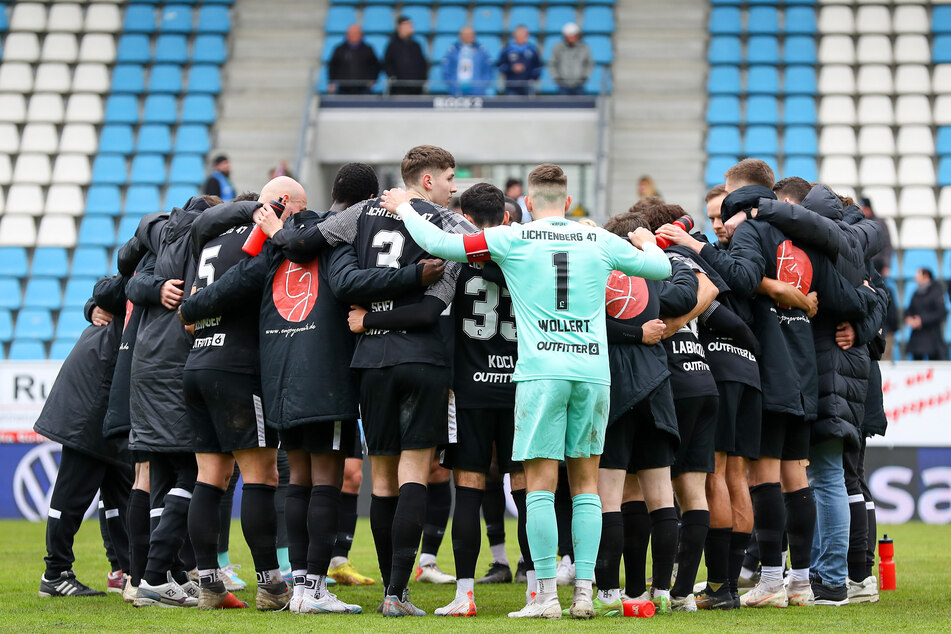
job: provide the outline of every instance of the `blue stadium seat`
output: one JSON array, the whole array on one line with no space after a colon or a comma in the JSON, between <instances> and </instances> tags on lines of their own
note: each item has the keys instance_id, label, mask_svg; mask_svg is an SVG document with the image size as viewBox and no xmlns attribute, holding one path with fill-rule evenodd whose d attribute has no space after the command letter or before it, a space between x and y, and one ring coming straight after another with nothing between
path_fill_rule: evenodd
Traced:
<instances>
[{"instance_id":1,"label":"blue stadium seat","mask_svg":"<svg viewBox=\"0 0 951 634\"><path fill-rule=\"evenodd\" d=\"M815 68L813 66L797 65L786 67L785 71L783 92L787 95L797 94L804 95L814 95L818 92Z\"/></svg>"},{"instance_id":2,"label":"blue stadium seat","mask_svg":"<svg viewBox=\"0 0 951 634\"><path fill-rule=\"evenodd\" d=\"M734 126L714 126L709 128L706 144L706 150L708 154L725 154L738 155L742 153L741 146L740 132L738 127Z\"/></svg>"},{"instance_id":3,"label":"blue stadium seat","mask_svg":"<svg viewBox=\"0 0 951 634\"><path fill-rule=\"evenodd\" d=\"M780 92L779 73L777 67L772 65L757 65L749 67L746 82L746 94L756 94L775 95Z\"/></svg>"},{"instance_id":4,"label":"blue stadium seat","mask_svg":"<svg viewBox=\"0 0 951 634\"><path fill-rule=\"evenodd\" d=\"M69 269L67 252L65 248L55 247L37 247L34 252L30 274L32 277L47 277L62 278L67 276Z\"/></svg>"},{"instance_id":5,"label":"blue stadium seat","mask_svg":"<svg viewBox=\"0 0 951 634\"><path fill-rule=\"evenodd\" d=\"M93 184L87 192L85 212L89 214L110 215L115 216L119 215L121 208L121 201L119 188L114 185L98 184Z\"/></svg>"},{"instance_id":6,"label":"blue stadium seat","mask_svg":"<svg viewBox=\"0 0 951 634\"><path fill-rule=\"evenodd\" d=\"M151 6L139 5L130 5L126 10L123 22L123 32L128 33L153 33L156 28L156 19L155 8Z\"/></svg>"},{"instance_id":7,"label":"blue stadium seat","mask_svg":"<svg viewBox=\"0 0 951 634\"><path fill-rule=\"evenodd\" d=\"M583 33L595 34L593 33L612 34L615 29L613 9L602 6L586 6L583 11L581 27Z\"/></svg>"},{"instance_id":8,"label":"blue stadium seat","mask_svg":"<svg viewBox=\"0 0 951 634\"><path fill-rule=\"evenodd\" d=\"M784 163L783 177L797 176L811 182L818 181L818 171L815 158L804 156L786 156Z\"/></svg>"},{"instance_id":9,"label":"blue stadium seat","mask_svg":"<svg viewBox=\"0 0 951 634\"><path fill-rule=\"evenodd\" d=\"M779 122L778 101L776 97L764 95L750 96L746 103L745 120L747 124L760 124L777 125Z\"/></svg>"},{"instance_id":10,"label":"blue stadium seat","mask_svg":"<svg viewBox=\"0 0 951 634\"><path fill-rule=\"evenodd\" d=\"M455 44L458 39L456 35L438 35L433 39L432 56L432 61L438 66L445 56L447 51Z\"/></svg>"},{"instance_id":11,"label":"blue stadium seat","mask_svg":"<svg viewBox=\"0 0 951 634\"><path fill-rule=\"evenodd\" d=\"M118 229L118 243L123 243L132 237L135 233L141 220L141 216L135 215L127 215L121 219Z\"/></svg>"},{"instance_id":12,"label":"blue stadium seat","mask_svg":"<svg viewBox=\"0 0 951 634\"><path fill-rule=\"evenodd\" d=\"M747 155L776 155L778 152L778 136L776 127L768 125L751 125L746 128L743 153Z\"/></svg>"},{"instance_id":13,"label":"blue stadium seat","mask_svg":"<svg viewBox=\"0 0 951 634\"><path fill-rule=\"evenodd\" d=\"M612 64L614 59L612 37L603 35L592 35L583 39L588 45L591 51L593 60L597 64Z\"/></svg>"},{"instance_id":14,"label":"blue stadium seat","mask_svg":"<svg viewBox=\"0 0 951 634\"><path fill-rule=\"evenodd\" d=\"M227 59L224 36L209 34L207 35L199 35L195 38L193 48L191 62L197 64L223 64Z\"/></svg>"},{"instance_id":15,"label":"blue stadium seat","mask_svg":"<svg viewBox=\"0 0 951 634\"><path fill-rule=\"evenodd\" d=\"M343 37L336 35L332 35L328 33L325 37L320 60L324 66L331 58L336 47L344 41Z\"/></svg>"},{"instance_id":16,"label":"blue stadium seat","mask_svg":"<svg viewBox=\"0 0 951 634\"><path fill-rule=\"evenodd\" d=\"M415 32L423 35L427 35L433 32L432 23L433 18L431 10L429 6L409 5L404 4L400 10L401 14L411 19L413 23ZM395 22L390 30L395 30Z\"/></svg>"},{"instance_id":17,"label":"blue stadium seat","mask_svg":"<svg viewBox=\"0 0 951 634\"><path fill-rule=\"evenodd\" d=\"M220 93L221 89L220 69L215 65L193 65L189 71L187 88L187 92L194 93L201 93L216 94Z\"/></svg>"},{"instance_id":18,"label":"blue stadium seat","mask_svg":"<svg viewBox=\"0 0 951 634\"><path fill-rule=\"evenodd\" d=\"M91 294L92 287L88 286L85 293L86 297L80 305L74 305L62 311L58 318L55 333L56 339L69 339L76 340L90 324L85 318L83 311L83 306Z\"/></svg>"},{"instance_id":19,"label":"blue stadium seat","mask_svg":"<svg viewBox=\"0 0 951 634\"><path fill-rule=\"evenodd\" d=\"M13 336L13 324L11 311L7 309L0 309L0 342L7 342L11 340Z\"/></svg>"},{"instance_id":20,"label":"blue stadium seat","mask_svg":"<svg viewBox=\"0 0 951 634\"><path fill-rule=\"evenodd\" d=\"M741 93L741 78L739 66L725 65L718 65L711 67L707 83L707 92L711 94L721 94L736 95Z\"/></svg>"},{"instance_id":21,"label":"blue stadium seat","mask_svg":"<svg viewBox=\"0 0 951 634\"><path fill-rule=\"evenodd\" d=\"M56 339L51 343L50 352L48 358L52 360L65 360L75 346L76 340L74 339Z\"/></svg>"},{"instance_id":22,"label":"blue stadium seat","mask_svg":"<svg viewBox=\"0 0 951 634\"><path fill-rule=\"evenodd\" d=\"M151 50L151 46L147 35L139 34L125 34L120 37L117 50L116 63L134 63L143 64L150 62Z\"/></svg>"},{"instance_id":23,"label":"blue stadium seat","mask_svg":"<svg viewBox=\"0 0 951 634\"><path fill-rule=\"evenodd\" d=\"M177 116L177 106L176 97L169 95L149 95L145 101L144 111L142 123L152 123L175 124Z\"/></svg>"},{"instance_id":24,"label":"blue stadium seat","mask_svg":"<svg viewBox=\"0 0 951 634\"><path fill-rule=\"evenodd\" d=\"M186 123L210 124L214 123L216 116L216 112L214 99L209 95L186 95L183 100L182 105L182 112L181 119L182 123Z\"/></svg>"},{"instance_id":25,"label":"blue stadium seat","mask_svg":"<svg viewBox=\"0 0 951 634\"><path fill-rule=\"evenodd\" d=\"M8 28L8 20L6 10L6 6L0 6L0 32L5 32Z\"/></svg>"},{"instance_id":26,"label":"blue stadium seat","mask_svg":"<svg viewBox=\"0 0 951 634\"><path fill-rule=\"evenodd\" d=\"M740 107L739 98L735 96L711 96L708 102L707 115L707 122L712 125L720 124L739 125L740 121Z\"/></svg>"},{"instance_id":27,"label":"blue stadium seat","mask_svg":"<svg viewBox=\"0 0 951 634\"><path fill-rule=\"evenodd\" d=\"M944 156L951 155L951 126L939 126L936 142L936 153L940 156Z\"/></svg>"},{"instance_id":28,"label":"blue stadium seat","mask_svg":"<svg viewBox=\"0 0 951 634\"><path fill-rule=\"evenodd\" d=\"M38 360L46 358L46 354L45 347L42 342L31 339L15 339L11 344L8 360Z\"/></svg>"},{"instance_id":29,"label":"blue stadium seat","mask_svg":"<svg viewBox=\"0 0 951 634\"><path fill-rule=\"evenodd\" d=\"M136 152L141 153L148 153L167 154L171 152L171 134L169 126L160 124L150 124L141 126L138 133L136 148Z\"/></svg>"},{"instance_id":30,"label":"blue stadium seat","mask_svg":"<svg viewBox=\"0 0 951 634\"><path fill-rule=\"evenodd\" d=\"M504 29L504 17L502 8L495 6L477 6L473 12L473 19L472 24L478 38L485 34L501 33Z\"/></svg>"},{"instance_id":31,"label":"blue stadium seat","mask_svg":"<svg viewBox=\"0 0 951 634\"><path fill-rule=\"evenodd\" d=\"M723 6L716 6L711 11L709 25L709 31L711 35L740 35L742 32L742 17L739 7Z\"/></svg>"},{"instance_id":32,"label":"blue stadium seat","mask_svg":"<svg viewBox=\"0 0 951 634\"><path fill-rule=\"evenodd\" d=\"M548 95L553 94L557 94L559 91L559 87L554 81L551 76L547 66L542 69L540 76L540 81L538 91L539 93Z\"/></svg>"},{"instance_id":33,"label":"blue stadium seat","mask_svg":"<svg viewBox=\"0 0 951 634\"><path fill-rule=\"evenodd\" d=\"M744 4L743 0L712 0L711 4L715 6L738 6Z\"/></svg>"},{"instance_id":34,"label":"blue stadium seat","mask_svg":"<svg viewBox=\"0 0 951 634\"><path fill-rule=\"evenodd\" d=\"M138 122L139 114L139 107L137 97L132 95L110 95L107 100L104 118L104 123L125 123L130 124Z\"/></svg>"},{"instance_id":35,"label":"blue stadium seat","mask_svg":"<svg viewBox=\"0 0 951 634\"><path fill-rule=\"evenodd\" d=\"M216 6L203 6L199 9L197 31L201 33L218 33L225 34L230 32L231 25L229 12L226 7Z\"/></svg>"},{"instance_id":36,"label":"blue stadium seat","mask_svg":"<svg viewBox=\"0 0 951 634\"><path fill-rule=\"evenodd\" d=\"M96 277L72 276L66 284L62 305L64 309L77 308L81 309L92 295L97 278ZM57 332L57 336L64 336L59 332L59 327L62 323L64 314L69 311L65 310L60 314ZM88 325L83 318L84 323L83 328ZM82 316L81 310L79 315Z\"/></svg>"},{"instance_id":37,"label":"blue stadium seat","mask_svg":"<svg viewBox=\"0 0 951 634\"><path fill-rule=\"evenodd\" d=\"M137 154L133 158L129 180L130 184L146 184L161 185L166 182L166 171L165 160L163 156L155 154Z\"/></svg>"},{"instance_id":38,"label":"blue stadium seat","mask_svg":"<svg viewBox=\"0 0 951 634\"><path fill-rule=\"evenodd\" d=\"M936 276L940 270L937 251L933 249L906 249L902 252L900 277L910 280L914 278L918 269L923 268L930 269ZM910 293L905 297L910 298Z\"/></svg>"},{"instance_id":39,"label":"blue stadium seat","mask_svg":"<svg viewBox=\"0 0 951 634\"><path fill-rule=\"evenodd\" d=\"M459 5L466 6L470 5L469 0L444 0L439 4L444 5ZM504 4L501 2L488 2L488 4Z\"/></svg>"},{"instance_id":40,"label":"blue stadium seat","mask_svg":"<svg viewBox=\"0 0 951 634\"><path fill-rule=\"evenodd\" d=\"M585 83L584 88L585 93L590 94L600 94L603 90L605 94L611 94L612 90L611 76L610 71L605 71L606 66L597 65Z\"/></svg>"},{"instance_id":41,"label":"blue stadium seat","mask_svg":"<svg viewBox=\"0 0 951 634\"><path fill-rule=\"evenodd\" d=\"M787 7L784 16L784 32L788 35L813 35L817 33L815 10L810 7Z\"/></svg>"},{"instance_id":42,"label":"blue stadium seat","mask_svg":"<svg viewBox=\"0 0 951 634\"><path fill-rule=\"evenodd\" d=\"M125 184L127 179L126 166L126 158L120 155L102 154L98 154L94 160L91 181L92 185L102 184L121 185Z\"/></svg>"},{"instance_id":43,"label":"blue stadium seat","mask_svg":"<svg viewBox=\"0 0 951 634\"><path fill-rule=\"evenodd\" d=\"M210 148L210 144L207 126L201 125L183 125L178 127L176 134L174 149L175 153L192 153L205 154L209 152Z\"/></svg>"},{"instance_id":44,"label":"blue stadium seat","mask_svg":"<svg viewBox=\"0 0 951 634\"><path fill-rule=\"evenodd\" d=\"M942 156L939 163L939 169L937 177L938 185L942 187L944 186L951 185L951 156Z\"/></svg>"},{"instance_id":45,"label":"blue stadium seat","mask_svg":"<svg viewBox=\"0 0 951 634\"><path fill-rule=\"evenodd\" d=\"M511 32L518 26L523 25L527 27L530 32L537 33L540 29L541 18L539 9L535 6L514 5L509 12L508 27L508 31Z\"/></svg>"},{"instance_id":46,"label":"blue stadium seat","mask_svg":"<svg viewBox=\"0 0 951 634\"><path fill-rule=\"evenodd\" d=\"M499 58L502 48L502 41L500 37L493 35L487 35L479 38L479 42L486 50L489 56L493 61Z\"/></svg>"},{"instance_id":47,"label":"blue stadium seat","mask_svg":"<svg viewBox=\"0 0 951 634\"><path fill-rule=\"evenodd\" d=\"M157 37L153 59L153 61L159 63L168 63L183 64L188 61L188 54L187 41L185 35L175 34L162 34ZM195 45L196 51L198 46L198 39L201 37L217 37L215 36L199 36L195 41Z\"/></svg>"},{"instance_id":48,"label":"blue stadium seat","mask_svg":"<svg viewBox=\"0 0 951 634\"><path fill-rule=\"evenodd\" d=\"M338 33L343 34L351 24L358 22L355 8L348 6L344 6L334 5L329 8L327 12L325 24L325 29L328 34L333 33Z\"/></svg>"},{"instance_id":49,"label":"blue stadium seat","mask_svg":"<svg viewBox=\"0 0 951 634\"><path fill-rule=\"evenodd\" d=\"M125 154L123 155L131 154L133 150L133 141L132 126L124 124L106 124L102 129L100 135L99 148L99 152L104 153Z\"/></svg>"},{"instance_id":50,"label":"blue stadium seat","mask_svg":"<svg viewBox=\"0 0 951 634\"><path fill-rule=\"evenodd\" d=\"M780 60L778 40L775 36L760 36L751 36L747 41L746 56L748 63L753 64L778 64Z\"/></svg>"},{"instance_id":51,"label":"blue stadium seat","mask_svg":"<svg viewBox=\"0 0 951 634\"><path fill-rule=\"evenodd\" d=\"M175 207L180 207L184 205L189 198L199 194L198 187L193 185L181 184L173 184L168 187L166 192L164 204L162 210L168 211Z\"/></svg>"},{"instance_id":52,"label":"blue stadium seat","mask_svg":"<svg viewBox=\"0 0 951 634\"><path fill-rule=\"evenodd\" d=\"M173 157L169 173L169 182L180 184L189 184L200 185L204 180L204 164L201 155L193 154L178 154Z\"/></svg>"},{"instance_id":53,"label":"blue stadium seat","mask_svg":"<svg viewBox=\"0 0 951 634\"><path fill-rule=\"evenodd\" d=\"M115 245L115 225L113 219L107 216L87 215L83 219L80 225L78 240L78 245L112 247Z\"/></svg>"},{"instance_id":54,"label":"blue stadium seat","mask_svg":"<svg viewBox=\"0 0 951 634\"><path fill-rule=\"evenodd\" d=\"M708 51L708 60L710 64L733 64L738 65L743 62L742 48L741 43L739 38L734 36L715 36L710 39L710 43Z\"/></svg>"},{"instance_id":55,"label":"blue stadium seat","mask_svg":"<svg viewBox=\"0 0 951 634\"><path fill-rule=\"evenodd\" d=\"M816 105L814 97L798 96L790 96L785 99L784 108L784 123L787 125L816 125L817 121Z\"/></svg>"},{"instance_id":56,"label":"blue stadium seat","mask_svg":"<svg viewBox=\"0 0 951 634\"><path fill-rule=\"evenodd\" d=\"M932 32L938 34L946 34L951 33L951 6L947 5L935 6L932 11Z\"/></svg>"},{"instance_id":57,"label":"blue stadium seat","mask_svg":"<svg viewBox=\"0 0 951 634\"><path fill-rule=\"evenodd\" d=\"M385 51L390 41L390 36L383 34L371 34L365 36L364 39L365 43L373 49L378 59L383 60L385 55Z\"/></svg>"},{"instance_id":58,"label":"blue stadium seat","mask_svg":"<svg viewBox=\"0 0 951 634\"><path fill-rule=\"evenodd\" d=\"M809 36L790 36L785 38L784 43L783 62L787 65L797 64L814 65L817 63L817 59L815 39Z\"/></svg>"},{"instance_id":59,"label":"blue stadium seat","mask_svg":"<svg viewBox=\"0 0 951 634\"><path fill-rule=\"evenodd\" d=\"M564 25L573 22L577 23L578 19L575 7L571 6L554 6L548 8L545 15L545 21L544 32L550 34L560 34Z\"/></svg>"},{"instance_id":60,"label":"blue stadium seat","mask_svg":"<svg viewBox=\"0 0 951 634\"><path fill-rule=\"evenodd\" d=\"M749 10L746 30L750 34L757 35L761 34L768 35L775 35L779 30L779 23L778 12L775 6L756 6Z\"/></svg>"},{"instance_id":61,"label":"blue stadium seat","mask_svg":"<svg viewBox=\"0 0 951 634\"><path fill-rule=\"evenodd\" d=\"M811 126L786 126L784 131L783 144L783 150L785 155L801 155L816 156L818 153L818 142L815 127Z\"/></svg>"},{"instance_id":62,"label":"blue stadium seat","mask_svg":"<svg viewBox=\"0 0 951 634\"><path fill-rule=\"evenodd\" d=\"M939 35L934 38L933 43L933 61L935 64L944 63L951 63L951 35Z\"/></svg>"},{"instance_id":63,"label":"blue stadium seat","mask_svg":"<svg viewBox=\"0 0 951 634\"><path fill-rule=\"evenodd\" d=\"M108 257L105 249L100 247L77 247L74 253L71 267L70 268L70 274L74 276L83 276L96 278L106 275L109 269Z\"/></svg>"},{"instance_id":64,"label":"blue stadium seat","mask_svg":"<svg viewBox=\"0 0 951 634\"><path fill-rule=\"evenodd\" d=\"M17 309L21 307L21 286L18 279L11 277L0 277L0 308Z\"/></svg>"},{"instance_id":65,"label":"blue stadium seat","mask_svg":"<svg viewBox=\"0 0 951 634\"><path fill-rule=\"evenodd\" d=\"M430 68L428 75L428 82L426 92L430 94L448 94L448 88L445 82L443 81L441 69L439 65L435 65Z\"/></svg>"},{"instance_id":66,"label":"blue stadium seat","mask_svg":"<svg viewBox=\"0 0 951 634\"><path fill-rule=\"evenodd\" d=\"M735 155L713 155L709 157L705 171L705 182L708 188L721 183L724 181L724 175L727 170L738 162L738 157Z\"/></svg>"},{"instance_id":67,"label":"blue stadium seat","mask_svg":"<svg viewBox=\"0 0 951 634\"><path fill-rule=\"evenodd\" d=\"M944 255L942 259L942 266L940 276L944 280L946 284L951 280L951 251L945 249ZM951 320L948 320L948 323L951 324Z\"/></svg>"},{"instance_id":68,"label":"blue stadium seat","mask_svg":"<svg viewBox=\"0 0 951 634\"><path fill-rule=\"evenodd\" d=\"M395 16L392 7L387 6L369 5L363 10L362 23L362 28L365 33L390 33L394 31L395 27Z\"/></svg>"},{"instance_id":69,"label":"blue stadium seat","mask_svg":"<svg viewBox=\"0 0 951 634\"><path fill-rule=\"evenodd\" d=\"M192 9L189 5L175 4L167 4L161 10L161 17L160 30L165 33L180 33L185 34L190 33L193 29L193 22Z\"/></svg>"},{"instance_id":70,"label":"blue stadium seat","mask_svg":"<svg viewBox=\"0 0 951 634\"><path fill-rule=\"evenodd\" d=\"M111 87L111 93L124 93L139 94L145 90L144 67L139 64L121 64L116 66L113 72Z\"/></svg>"},{"instance_id":71,"label":"blue stadium seat","mask_svg":"<svg viewBox=\"0 0 951 634\"><path fill-rule=\"evenodd\" d=\"M57 310L62 306L62 288L59 279L40 277L31 277L27 282L26 288L24 294L23 305L24 309L33 308L41 308Z\"/></svg>"},{"instance_id":72,"label":"blue stadium seat","mask_svg":"<svg viewBox=\"0 0 951 634\"><path fill-rule=\"evenodd\" d=\"M154 93L170 93L177 94L182 92L182 73L181 66L174 64L156 64L150 68L149 87L149 92Z\"/></svg>"},{"instance_id":73,"label":"blue stadium seat","mask_svg":"<svg viewBox=\"0 0 951 634\"><path fill-rule=\"evenodd\" d=\"M26 277L28 270L28 265L26 249L23 247L0 247L0 276L21 278Z\"/></svg>"},{"instance_id":74,"label":"blue stadium seat","mask_svg":"<svg viewBox=\"0 0 951 634\"><path fill-rule=\"evenodd\" d=\"M154 185L132 185L127 189L125 201L125 214L142 215L162 211L158 187Z\"/></svg>"},{"instance_id":75,"label":"blue stadium seat","mask_svg":"<svg viewBox=\"0 0 951 634\"><path fill-rule=\"evenodd\" d=\"M48 341L52 338L53 332L53 327L51 315L49 310L45 308L25 308L20 310L17 316L14 332L14 338L35 339L43 341Z\"/></svg>"},{"instance_id":76,"label":"blue stadium seat","mask_svg":"<svg viewBox=\"0 0 951 634\"><path fill-rule=\"evenodd\" d=\"M468 13L465 7L459 6L439 6L436 12L435 29L435 33L440 34L457 34L460 29L468 22Z\"/></svg>"}]
</instances>

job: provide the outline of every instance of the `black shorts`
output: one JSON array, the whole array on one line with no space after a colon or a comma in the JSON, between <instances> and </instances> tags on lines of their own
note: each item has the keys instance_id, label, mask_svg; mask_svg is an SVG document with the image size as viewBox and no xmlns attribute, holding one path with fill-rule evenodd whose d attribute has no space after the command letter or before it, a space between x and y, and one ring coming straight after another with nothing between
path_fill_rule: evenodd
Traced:
<instances>
[{"instance_id":1,"label":"black shorts","mask_svg":"<svg viewBox=\"0 0 951 634\"><path fill-rule=\"evenodd\" d=\"M639 402L609 426L605 436L605 444L600 463L600 468L625 470L629 473L635 473L642 470L668 467L674 464L678 439L672 434L657 427L648 397Z\"/></svg>"},{"instance_id":2,"label":"black shorts","mask_svg":"<svg viewBox=\"0 0 951 634\"><path fill-rule=\"evenodd\" d=\"M285 429L280 430L281 448L287 451L304 451L315 454L336 451L342 452L348 457L353 457L355 447L360 448L358 424L355 420L343 421L338 420L308 423ZM363 452L358 452L359 457Z\"/></svg>"},{"instance_id":3,"label":"black shorts","mask_svg":"<svg viewBox=\"0 0 951 634\"><path fill-rule=\"evenodd\" d=\"M763 420L760 456L776 458L783 460L805 460L809 458L810 436L810 424L805 421L803 417L783 413L763 411Z\"/></svg>"},{"instance_id":4,"label":"black shorts","mask_svg":"<svg viewBox=\"0 0 951 634\"><path fill-rule=\"evenodd\" d=\"M671 471L671 477L688 472L696 472L713 473L715 466L714 449L717 419L718 397L710 395L697 397L683 398L675 400L680 442Z\"/></svg>"},{"instance_id":5,"label":"black shorts","mask_svg":"<svg viewBox=\"0 0 951 634\"><path fill-rule=\"evenodd\" d=\"M760 391L743 383L726 381L718 384L719 397L715 443L715 451L724 452L731 456L739 456L752 459L758 458L760 452L762 421L762 396Z\"/></svg>"},{"instance_id":6,"label":"black shorts","mask_svg":"<svg viewBox=\"0 0 951 634\"><path fill-rule=\"evenodd\" d=\"M407 363L389 367L366 369L361 371L360 402L363 425L369 455L397 455L404 450L432 448L449 443L449 397L451 373L444 367L423 363Z\"/></svg>"},{"instance_id":7,"label":"black shorts","mask_svg":"<svg viewBox=\"0 0 951 634\"><path fill-rule=\"evenodd\" d=\"M131 450L130 453L132 457L132 461L136 464L149 462L150 458L149 452L137 450Z\"/></svg>"},{"instance_id":8,"label":"black shorts","mask_svg":"<svg viewBox=\"0 0 951 634\"><path fill-rule=\"evenodd\" d=\"M462 408L455 410L456 420L456 441L448 445L441 463L444 468L484 473L488 473L491 468L493 444L496 448L499 473L510 473L523 470L521 463L512 461L512 455L514 428L514 403L512 408L488 408L484 409Z\"/></svg>"},{"instance_id":9,"label":"black shorts","mask_svg":"<svg viewBox=\"0 0 951 634\"><path fill-rule=\"evenodd\" d=\"M278 444L277 432L266 425L261 400L261 378L255 375L205 369L184 371L184 387L187 417L195 433L194 453L229 453L233 451L265 447L276 448Z\"/></svg>"}]
</instances>

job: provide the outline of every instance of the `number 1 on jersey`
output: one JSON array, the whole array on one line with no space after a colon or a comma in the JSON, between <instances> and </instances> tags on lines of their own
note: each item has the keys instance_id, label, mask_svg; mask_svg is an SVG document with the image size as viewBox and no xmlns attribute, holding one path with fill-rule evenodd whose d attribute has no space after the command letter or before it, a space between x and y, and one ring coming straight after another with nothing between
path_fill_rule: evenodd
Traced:
<instances>
[{"instance_id":1,"label":"number 1 on jersey","mask_svg":"<svg viewBox=\"0 0 951 634\"><path fill-rule=\"evenodd\" d=\"M552 257L553 265L556 270L556 299L555 310L568 310L568 252L555 252Z\"/></svg>"}]
</instances>

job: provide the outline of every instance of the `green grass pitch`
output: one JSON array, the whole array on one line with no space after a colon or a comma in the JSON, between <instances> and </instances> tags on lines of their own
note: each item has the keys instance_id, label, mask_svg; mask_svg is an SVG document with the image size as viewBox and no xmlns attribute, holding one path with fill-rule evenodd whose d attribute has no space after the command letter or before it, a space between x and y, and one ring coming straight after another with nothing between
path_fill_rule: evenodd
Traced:
<instances>
[{"instance_id":1,"label":"green grass pitch","mask_svg":"<svg viewBox=\"0 0 951 634\"><path fill-rule=\"evenodd\" d=\"M617 631L633 629L652 632L803 631L869 632L874 631L951 631L951 528L916 524L879 528L895 539L898 591L882 592L880 603L833 608L800 608L706 612L645 619L608 618L584 622L519 622L506 618L506 613L524 604L523 585L476 586L476 598L479 616L471 620L431 616L433 609L451 601L454 586L435 586L410 583L415 603L431 615L421 619L384 619L373 612L383 596L379 585L359 588L337 588L336 592L347 601L361 604L367 613L353 616L295 615L288 613L260 613L253 609L206 612L191 609L131 608L117 595L91 599L65 598L39 599L36 594L43 569L45 525L3 520L0 524L0 631L20 632L131 631L168 632L204 632L357 631L417 632L438 628L438 632L553 631ZM77 537L75 570L81 581L103 590L108 569L96 521L85 522ZM376 570L375 554L367 520L361 519L351 556L360 571L369 574ZM254 580L251 559L241 534L240 523L233 523L231 537L232 562L243 565L243 578ZM442 568L450 573L454 569L448 532L438 559ZM508 522L509 554L514 563L516 557L515 524ZM489 564L488 547L484 544L477 574L482 574ZM562 605L569 606L570 588L562 588ZM253 593L249 590L238 594L253 606Z\"/></svg>"}]
</instances>

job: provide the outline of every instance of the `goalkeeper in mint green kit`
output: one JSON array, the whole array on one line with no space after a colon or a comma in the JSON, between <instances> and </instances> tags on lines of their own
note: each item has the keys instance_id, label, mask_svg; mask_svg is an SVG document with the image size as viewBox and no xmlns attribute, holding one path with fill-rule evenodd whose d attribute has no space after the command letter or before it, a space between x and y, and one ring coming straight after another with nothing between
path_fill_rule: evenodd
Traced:
<instances>
[{"instance_id":1,"label":"goalkeeper in mint green kit","mask_svg":"<svg viewBox=\"0 0 951 634\"><path fill-rule=\"evenodd\" d=\"M527 485L527 531L538 583L535 599L509 617L561 618L556 584L557 528L554 505L559 460L565 459L573 498L572 536L576 562L575 597L569 612L573 618L591 618L594 614L592 602L592 578L601 535L601 504L597 492L598 465L603 448L609 405L610 374L605 323L605 287L612 270L651 279L669 278L670 262L646 229L629 234L630 243L606 231L564 219L571 201L567 194L567 179L559 166L547 164L536 167L529 175L526 204L535 221L524 225L498 226L472 235L446 234L414 211L404 190L384 191L382 206L401 217L414 240L427 252L458 262L492 260L502 268L513 300L518 331L518 359L513 378L517 382L513 460L524 462Z\"/></svg>"}]
</instances>

